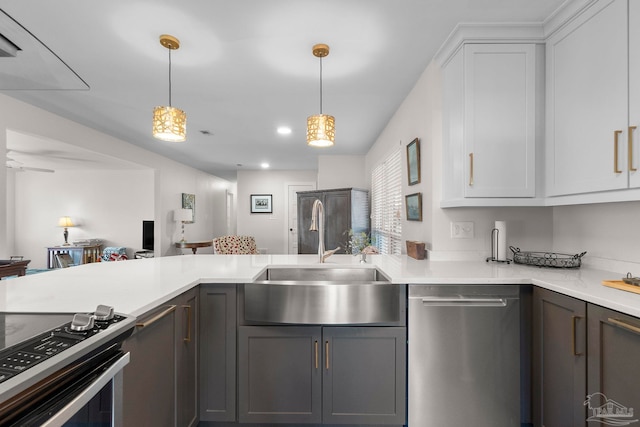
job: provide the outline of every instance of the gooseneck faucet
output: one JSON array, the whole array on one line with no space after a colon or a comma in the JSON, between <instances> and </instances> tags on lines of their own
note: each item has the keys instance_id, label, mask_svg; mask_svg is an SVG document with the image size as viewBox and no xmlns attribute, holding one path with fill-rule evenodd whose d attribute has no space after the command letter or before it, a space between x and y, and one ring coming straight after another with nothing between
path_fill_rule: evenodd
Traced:
<instances>
[{"instance_id":1,"label":"gooseneck faucet","mask_svg":"<svg viewBox=\"0 0 640 427\"><path fill-rule=\"evenodd\" d=\"M320 263L324 263L327 258L332 255L337 251L342 248L338 247L336 249L325 251L324 240L324 208L322 202L318 199L316 199L313 204L312 210L311 225L309 229L311 231L315 231L319 233L318 238L318 251Z\"/></svg>"}]
</instances>

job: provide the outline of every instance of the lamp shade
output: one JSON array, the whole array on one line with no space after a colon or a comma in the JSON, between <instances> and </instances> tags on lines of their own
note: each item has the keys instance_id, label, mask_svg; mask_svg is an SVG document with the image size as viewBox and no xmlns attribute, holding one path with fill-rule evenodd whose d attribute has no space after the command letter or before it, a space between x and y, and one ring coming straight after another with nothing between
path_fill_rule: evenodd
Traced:
<instances>
[{"instance_id":1,"label":"lamp shade","mask_svg":"<svg viewBox=\"0 0 640 427\"><path fill-rule=\"evenodd\" d=\"M173 142L182 142L186 140L186 113L183 111L177 108L169 106L159 106L154 108L153 119L153 128L152 132L154 137L161 140Z\"/></svg>"},{"instance_id":2,"label":"lamp shade","mask_svg":"<svg viewBox=\"0 0 640 427\"><path fill-rule=\"evenodd\" d=\"M59 218L58 225L60 227L74 227L75 225L72 221L70 217L66 216Z\"/></svg>"},{"instance_id":3,"label":"lamp shade","mask_svg":"<svg viewBox=\"0 0 640 427\"><path fill-rule=\"evenodd\" d=\"M193 213L192 209L187 209L183 208L183 209L174 210L174 221L179 222L188 222L193 220Z\"/></svg>"},{"instance_id":4,"label":"lamp shade","mask_svg":"<svg viewBox=\"0 0 640 427\"><path fill-rule=\"evenodd\" d=\"M335 135L335 121L334 117L329 115L320 114L318 115L309 116L307 120L307 145L315 147L329 147L334 145Z\"/></svg>"}]
</instances>

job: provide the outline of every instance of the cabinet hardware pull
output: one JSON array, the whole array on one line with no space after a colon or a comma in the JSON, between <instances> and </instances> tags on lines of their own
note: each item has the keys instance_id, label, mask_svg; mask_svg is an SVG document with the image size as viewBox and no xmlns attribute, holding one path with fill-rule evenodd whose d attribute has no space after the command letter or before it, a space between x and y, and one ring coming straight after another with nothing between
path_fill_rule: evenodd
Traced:
<instances>
[{"instance_id":1,"label":"cabinet hardware pull","mask_svg":"<svg viewBox=\"0 0 640 427\"><path fill-rule=\"evenodd\" d=\"M319 365L318 356L318 343L317 339L314 343L315 351L315 369L318 369Z\"/></svg>"},{"instance_id":2,"label":"cabinet hardware pull","mask_svg":"<svg viewBox=\"0 0 640 427\"><path fill-rule=\"evenodd\" d=\"M578 319L582 319L582 316L572 316L572 338L573 336L572 343L572 351L574 356L580 356L584 353L580 352L576 352L576 331L577 327L576 324Z\"/></svg>"},{"instance_id":3,"label":"cabinet hardware pull","mask_svg":"<svg viewBox=\"0 0 640 427\"><path fill-rule=\"evenodd\" d=\"M328 371L330 367L329 358L329 341L326 341L325 344L325 354L326 368Z\"/></svg>"},{"instance_id":4,"label":"cabinet hardware pull","mask_svg":"<svg viewBox=\"0 0 640 427\"><path fill-rule=\"evenodd\" d=\"M629 126L628 133L628 167L629 171L634 171L632 172L638 171L636 170L638 169L633 167L633 133L637 126Z\"/></svg>"},{"instance_id":5,"label":"cabinet hardware pull","mask_svg":"<svg viewBox=\"0 0 640 427\"><path fill-rule=\"evenodd\" d=\"M138 327L142 328L147 327L166 316L167 315L175 311L176 307L176 305L170 305L172 306L167 306L169 307L158 314L143 322L140 322L136 323L136 327Z\"/></svg>"},{"instance_id":6,"label":"cabinet hardware pull","mask_svg":"<svg viewBox=\"0 0 640 427\"><path fill-rule=\"evenodd\" d=\"M622 132L621 130L618 130L614 131L614 173L619 174L623 172L619 169L618 162L618 142L619 136Z\"/></svg>"},{"instance_id":7,"label":"cabinet hardware pull","mask_svg":"<svg viewBox=\"0 0 640 427\"><path fill-rule=\"evenodd\" d=\"M185 342L191 342L191 336L192 318L191 320L192 314L192 309L191 305L183 305L182 308L187 310L187 336L182 340Z\"/></svg>"},{"instance_id":8,"label":"cabinet hardware pull","mask_svg":"<svg viewBox=\"0 0 640 427\"><path fill-rule=\"evenodd\" d=\"M640 327L635 326L618 319L612 318L608 318L609 322L626 330L628 330L632 332L640 334Z\"/></svg>"},{"instance_id":9,"label":"cabinet hardware pull","mask_svg":"<svg viewBox=\"0 0 640 427\"><path fill-rule=\"evenodd\" d=\"M469 185L469 186L473 186L474 182L474 155L473 153L469 153L470 165Z\"/></svg>"}]
</instances>

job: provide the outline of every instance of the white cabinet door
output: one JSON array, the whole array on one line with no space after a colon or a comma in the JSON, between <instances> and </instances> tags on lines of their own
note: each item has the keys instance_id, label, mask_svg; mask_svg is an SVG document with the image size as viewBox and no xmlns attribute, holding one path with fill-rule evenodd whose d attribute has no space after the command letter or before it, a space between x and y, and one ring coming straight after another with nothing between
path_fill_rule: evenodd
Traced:
<instances>
[{"instance_id":1,"label":"white cabinet door","mask_svg":"<svg viewBox=\"0 0 640 427\"><path fill-rule=\"evenodd\" d=\"M628 86L627 39L627 0L600 0L547 40L547 138L546 161L547 195L552 196L594 192L628 188L627 161L627 90Z\"/></svg>"},{"instance_id":2,"label":"white cabinet door","mask_svg":"<svg viewBox=\"0 0 640 427\"><path fill-rule=\"evenodd\" d=\"M468 160L465 164L465 197L535 197L535 143L536 83L535 48L534 44L469 44L464 47L464 147Z\"/></svg>"},{"instance_id":3,"label":"white cabinet door","mask_svg":"<svg viewBox=\"0 0 640 427\"><path fill-rule=\"evenodd\" d=\"M640 3L636 0L631 0L629 3L629 105L629 136L627 148L627 152L629 159L626 166L629 172L629 181L630 187L636 188L640 187Z\"/></svg>"},{"instance_id":4,"label":"white cabinet door","mask_svg":"<svg viewBox=\"0 0 640 427\"><path fill-rule=\"evenodd\" d=\"M541 82L541 67L542 47L533 44L506 43L466 43L448 62L443 69L443 141L443 194L441 207L466 206L511 206L536 205L536 140L541 138L541 126L537 122L539 107L544 97Z\"/></svg>"}]
</instances>

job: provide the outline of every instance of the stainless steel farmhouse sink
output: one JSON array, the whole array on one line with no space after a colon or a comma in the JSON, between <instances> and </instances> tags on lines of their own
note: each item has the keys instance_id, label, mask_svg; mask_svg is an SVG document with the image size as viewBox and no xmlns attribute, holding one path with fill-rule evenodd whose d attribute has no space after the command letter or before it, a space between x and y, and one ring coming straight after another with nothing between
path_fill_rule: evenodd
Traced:
<instances>
[{"instance_id":1,"label":"stainless steel farmhouse sink","mask_svg":"<svg viewBox=\"0 0 640 427\"><path fill-rule=\"evenodd\" d=\"M325 268L304 267L284 268L268 268L252 283L244 284L244 320L248 322L261 322L283 324L371 324L395 322L400 321L404 313L401 297L404 287L400 285L394 285L376 268L351 268L347 267Z\"/></svg>"}]
</instances>

